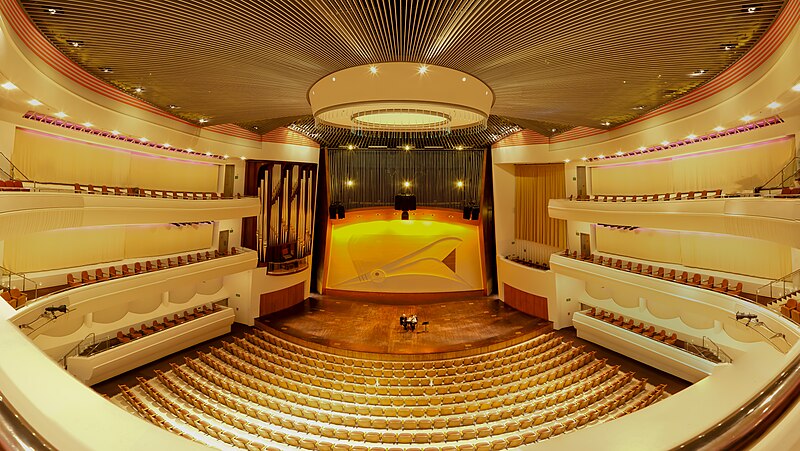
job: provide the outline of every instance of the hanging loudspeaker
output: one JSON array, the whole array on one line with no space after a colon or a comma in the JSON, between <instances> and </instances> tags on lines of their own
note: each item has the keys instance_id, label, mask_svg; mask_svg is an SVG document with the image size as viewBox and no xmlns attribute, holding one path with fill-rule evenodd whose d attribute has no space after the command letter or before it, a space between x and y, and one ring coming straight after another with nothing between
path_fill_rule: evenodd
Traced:
<instances>
[{"instance_id":1,"label":"hanging loudspeaker","mask_svg":"<svg viewBox=\"0 0 800 451\"><path fill-rule=\"evenodd\" d=\"M479 219L480 209L478 206L473 206L472 208L471 215L471 219L473 220L477 220Z\"/></svg>"},{"instance_id":2,"label":"hanging loudspeaker","mask_svg":"<svg viewBox=\"0 0 800 451\"><path fill-rule=\"evenodd\" d=\"M337 207L337 213L338 219L344 219L345 217L345 209L343 205L341 204L340 203Z\"/></svg>"},{"instance_id":3,"label":"hanging loudspeaker","mask_svg":"<svg viewBox=\"0 0 800 451\"><path fill-rule=\"evenodd\" d=\"M329 218L332 219L336 219L337 212L338 208L336 204L334 203L329 206Z\"/></svg>"},{"instance_id":4,"label":"hanging loudspeaker","mask_svg":"<svg viewBox=\"0 0 800 451\"><path fill-rule=\"evenodd\" d=\"M468 205L463 207L463 219L468 220L469 220L471 216L472 208Z\"/></svg>"}]
</instances>

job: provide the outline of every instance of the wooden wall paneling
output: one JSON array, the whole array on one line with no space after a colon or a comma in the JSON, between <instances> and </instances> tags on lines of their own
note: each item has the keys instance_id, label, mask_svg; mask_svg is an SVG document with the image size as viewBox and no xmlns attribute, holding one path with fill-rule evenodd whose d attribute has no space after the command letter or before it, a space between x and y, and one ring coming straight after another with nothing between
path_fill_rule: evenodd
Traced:
<instances>
[{"instance_id":1,"label":"wooden wall paneling","mask_svg":"<svg viewBox=\"0 0 800 451\"><path fill-rule=\"evenodd\" d=\"M301 282L297 284L275 292L263 293L260 296L259 316L263 316L272 313L285 309L301 302L304 300L305 282Z\"/></svg>"}]
</instances>

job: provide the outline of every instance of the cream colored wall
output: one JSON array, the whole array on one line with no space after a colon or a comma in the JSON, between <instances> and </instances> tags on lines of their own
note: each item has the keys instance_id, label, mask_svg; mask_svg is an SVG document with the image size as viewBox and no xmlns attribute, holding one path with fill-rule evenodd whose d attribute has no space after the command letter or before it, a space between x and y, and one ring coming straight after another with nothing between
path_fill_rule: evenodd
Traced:
<instances>
[{"instance_id":1,"label":"cream colored wall","mask_svg":"<svg viewBox=\"0 0 800 451\"><path fill-rule=\"evenodd\" d=\"M638 229L631 231L601 227L595 227L595 245L599 252L658 262L671 263L685 266L773 279L779 278L792 271L792 248L778 243L729 235L647 229Z\"/></svg>"},{"instance_id":2,"label":"cream colored wall","mask_svg":"<svg viewBox=\"0 0 800 451\"><path fill-rule=\"evenodd\" d=\"M126 259L179 253L199 249L206 249L211 246L213 227L210 223L201 225L178 227L170 225L130 226L65 229L23 235L5 242L3 259L5 267L16 272L33 272L95 264Z\"/></svg>"},{"instance_id":3,"label":"cream colored wall","mask_svg":"<svg viewBox=\"0 0 800 451\"><path fill-rule=\"evenodd\" d=\"M217 191L219 166L215 164L184 161L91 144L44 134L23 129L17 129L12 161L31 179L39 181L133 187L190 191Z\"/></svg>"},{"instance_id":4,"label":"cream colored wall","mask_svg":"<svg viewBox=\"0 0 800 451\"><path fill-rule=\"evenodd\" d=\"M669 193L721 189L727 193L747 191L766 182L779 171L794 155L795 140L793 136L754 144L722 149L697 155L686 155L637 163L604 165L591 168L592 177L591 194L622 194Z\"/></svg>"}]
</instances>

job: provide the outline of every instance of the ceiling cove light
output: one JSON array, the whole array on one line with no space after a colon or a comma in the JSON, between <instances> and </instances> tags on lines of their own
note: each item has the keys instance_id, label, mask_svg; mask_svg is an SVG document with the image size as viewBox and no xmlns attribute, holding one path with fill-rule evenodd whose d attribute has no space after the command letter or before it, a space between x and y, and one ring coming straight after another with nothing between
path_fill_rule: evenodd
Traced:
<instances>
[{"instance_id":1,"label":"ceiling cove light","mask_svg":"<svg viewBox=\"0 0 800 451\"><path fill-rule=\"evenodd\" d=\"M32 99L28 101L28 105L29 104L33 106L40 106L44 104L36 99Z\"/></svg>"},{"instance_id":2,"label":"ceiling cove light","mask_svg":"<svg viewBox=\"0 0 800 451\"><path fill-rule=\"evenodd\" d=\"M486 130L488 118L494 99L487 85L464 72L444 67L407 62L385 62L378 67L373 65L362 65L340 70L317 82L309 88L308 95L316 127L333 132L348 131L355 135L362 136L395 134L399 138L414 140L416 135L428 137L438 134L447 135L456 130L465 134ZM459 85L457 90L453 89L454 82L463 78L469 81ZM374 76L370 67L377 67L380 76ZM413 72L424 76L408 78Z\"/></svg>"},{"instance_id":3,"label":"ceiling cove light","mask_svg":"<svg viewBox=\"0 0 800 451\"><path fill-rule=\"evenodd\" d=\"M9 81L4 83L1 85L5 90L13 90L17 89L17 86L11 82Z\"/></svg>"}]
</instances>

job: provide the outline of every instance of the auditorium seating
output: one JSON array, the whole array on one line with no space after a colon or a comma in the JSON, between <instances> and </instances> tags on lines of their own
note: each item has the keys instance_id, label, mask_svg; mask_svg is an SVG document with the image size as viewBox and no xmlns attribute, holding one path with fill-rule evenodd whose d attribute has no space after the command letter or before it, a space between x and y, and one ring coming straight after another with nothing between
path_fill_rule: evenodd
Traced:
<instances>
[{"instance_id":1,"label":"auditorium seating","mask_svg":"<svg viewBox=\"0 0 800 451\"><path fill-rule=\"evenodd\" d=\"M612 263L613 258L609 257L595 256L591 254L585 257L577 255L577 250L570 253L569 248L559 255L566 257L610 267L616 269L646 276L658 278L664 280L711 290L750 301L752 299L742 296L743 282L738 282L732 288L730 280L724 279L717 285L713 276L706 276L699 273L693 273L690 278L688 271L684 271L678 275L674 269L668 272L662 267L655 268L651 265L644 266L642 263L636 263L620 259L616 259L616 263Z\"/></svg>"},{"instance_id":2,"label":"auditorium seating","mask_svg":"<svg viewBox=\"0 0 800 451\"><path fill-rule=\"evenodd\" d=\"M698 192L694 191L673 193L634 195L597 195L591 196L587 195L574 197L574 200L578 201L609 202L648 202L678 200L691 200L700 199L719 198L724 197L721 188L714 190L703 190ZM571 194L567 200L573 200L573 196Z\"/></svg>"},{"instance_id":3,"label":"auditorium seating","mask_svg":"<svg viewBox=\"0 0 800 451\"><path fill-rule=\"evenodd\" d=\"M509 256L508 259L513 262L518 263L530 267L546 271L550 269L549 263L545 263L537 262L530 260L528 260L514 256Z\"/></svg>"},{"instance_id":4,"label":"auditorium seating","mask_svg":"<svg viewBox=\"0 0 800 451\"><path fill-rule=\"evenodd\" d=\"M76 183L73 186L74 192L78 194L94 194L142 197L195 200L215 200L223 198L221 193L213 192L203 192L181 191L146 189L135 187L109 187L102 185L99 190L91 184L83 185Z\"/></svg>"},{"instance_id":5,"label":"auditorium seating","mask_svg":"<svg viewBox=\"0 0 800 451\"><path fill-rule=\"evenodd\" d=\"M0 296L11 306L15 309L23 307L27 302L28 298L26 294L22 293L18 288L12 288L9 290L3 290Z\"/></svg>"},{"instance_id":6,"label":"auditorium seating","mask_svg":"<svg viewBox=\"0 0 800 451\"><path fill-rule=\"evenodd\" d=\"M210 446L230 446L253 450L288 446L309 449L344 450L435 449L462 450L499 450L528 444L632 413L665 397L664 386L654 387L625 373L551 333L490 352L445 359L419 361L375 360L344 356L332 348L317 350L256 329L251 333L190 359L166 372L157 371L155 380L140 379L136 388L121 387L120 404L127 405L144 418L168 430L178 430Z\"/></svg>"},{"instance_id":7,"label":"auditorium seating","mask_svg":"<svg viewBox=\"0 0 800 451\"><path fill-rule=\"evenodd\" d=\"M601 310L597 313L596 308L592 307L588 310L583 312L587 315L603 321L610 324L626 329L663 343L676 346L683 349L683 347L679 341L676 333L670 334L663 329L657 333L653 325L648 326L641 322L637 325L633 319L626 320L621 314L615 317L614 313L608 312Z\"/></svg>"},{"instance_id":8,"label":"auditorium seating","mask_svg":"<svg viewBox=\"0 0 800 451\"><path fill-rule=\"evenodd\" d=\"M800 323L800 291L795 291L777 299L767 306L773 310L778 311L785 317L788 318L797 323Z\"/></svg>"}]
</instances>

